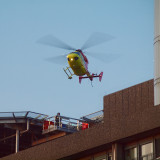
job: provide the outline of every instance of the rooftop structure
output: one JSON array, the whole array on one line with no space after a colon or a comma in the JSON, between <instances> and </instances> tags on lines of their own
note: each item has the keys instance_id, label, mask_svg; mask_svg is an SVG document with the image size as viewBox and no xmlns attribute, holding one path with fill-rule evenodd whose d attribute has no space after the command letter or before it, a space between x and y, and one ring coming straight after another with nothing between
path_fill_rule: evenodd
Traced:
<instances>
[{"instance_id":1,"label":"rooftop structure","mask_svg":"<svg viewBox=\"0 0 160 160\"><path fill-rule=\"evenodd\" d=\"M112 94L104 96L104 114L98 116L98 112L91 115L84 116L79 119L73 119L74 132L67 132L63 130L63 126L60 124L57 128L54 128L55 123L54 118L47 117L41 126L42 131L41 134L30 131L20 137L20 152L1 158L3 160L15 160L19 159L28 160L43 159L48 160L52 159L53 160L160 160L160 123L159 119L160 115L160 105L154 106L154 80L149 81L145 82ZM15 144L12 142L16 140L12 138L5 141L1 141L1 146L7 144L9 140L14 144L9 146L13 154L15 151ZM82 129L82 125L76 125L80 123L90 124L84 129ZM67 125L70 120L65 117L64 121L68 120ZM103 120L97 121L98 117ZM67 128L69 126L63 125Z\"/></svg>"},{"instance_id":2,"label":"rooftop structure","mask_svg":"<svg viewBox=\"0 0 160 160\"><path fill-rule=\"evenodd\" d=\"M98 122L95 121L95 120L89 118L85 119L79 119L62 116L54 116L50 117L47 115L42 114L29 111L25 111L21 112L0 112L0 149L0 157L2 157L13 153L16 152L16 153L23 150L45 142L51 140L82 130L88 129L91 123L91 126ZM99 122L103 120L100 118ZM102 110L100 113L103 114ZM95 115L93 114L92 118ZM100 116L103 117L103 115ZM97 120L98 116L96 119Z\"/></svg>"}]
</instances>

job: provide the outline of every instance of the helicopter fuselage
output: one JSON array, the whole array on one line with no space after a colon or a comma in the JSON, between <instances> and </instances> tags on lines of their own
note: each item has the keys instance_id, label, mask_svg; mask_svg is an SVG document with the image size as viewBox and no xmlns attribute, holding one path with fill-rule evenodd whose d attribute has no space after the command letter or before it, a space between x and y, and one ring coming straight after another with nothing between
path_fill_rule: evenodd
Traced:
<instances>
[{"instance_id":1,"label":"helicopter fuselage","mask_svg":"<svg viewBox=\"0 0 160 160\"><path fill-rule=\"evenodd\" d=\"M79 76L79 83L81 83L82 79L89 78L92 82L93 78L99 77L99 81L101 81L103 74L103 73L102 71L99 75L95 74L90 74L88 70L88 63L89 63L87 58L82 51L82 50L79 49L72 52L67 55L67 59L68 61L69 67L68 67L63 71L67 74L68 78L68 79L72 79L72 76L75 75ZM68 69L71 68L73 70L74 74ZM68 70L68 74L67 72ZM87 76L84 76L85 75Z\"/></svg>"},{"instance_id":2,"label":"helicopter fuselage","mask_svg":"<svg viewBox=\"0 0 160 160\"><path fill-rule=\"evenodd\" d=\"M69 54L67 56L68 63L70 67L73 71L75 75L80 76L86 75L85 74L89 76L88 67L88 60L86 56L85 56L81 50L77 50L73 52L72 52Z\"/></svg>"}]
</instances>

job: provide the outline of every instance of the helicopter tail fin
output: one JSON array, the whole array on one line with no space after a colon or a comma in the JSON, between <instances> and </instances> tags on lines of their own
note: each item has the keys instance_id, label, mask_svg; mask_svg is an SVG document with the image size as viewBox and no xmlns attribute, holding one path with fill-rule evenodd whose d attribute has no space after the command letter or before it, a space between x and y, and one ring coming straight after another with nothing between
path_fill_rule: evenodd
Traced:
<instances>
[{"instance_id":1,"label":"helicopter tail fin","mask_svg":"<svg viewBox=\"0 0 160 160\"><path fill-rule=\"evenodd\" d=\"M101 82L103 74L103 73L102 71L99 75L99 81Z\"/></svg>"},{"instance_id":2,"label":"helicopter tail fin","mask_svg":"<svg viewBox=\"0 0 160 160\"><path fill-rule=\"evenodd\" d=\"M84 76L79 76L79 82L81 85L82 79L89 78L92 82L93 80L93 78L99 77L99 81L101 82L103 74L103 73L102 71L99 75L95 74L93 74L89 76L83 77Z\"/></svg>"}]
</instances>

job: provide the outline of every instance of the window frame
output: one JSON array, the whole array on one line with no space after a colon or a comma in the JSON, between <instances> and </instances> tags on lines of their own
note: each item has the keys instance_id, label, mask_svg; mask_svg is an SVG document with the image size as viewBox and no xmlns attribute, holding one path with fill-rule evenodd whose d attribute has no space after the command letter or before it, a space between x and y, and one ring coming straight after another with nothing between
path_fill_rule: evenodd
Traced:
<instances>
[{"instance_id":1,"label":"window frame","mask_svg":"<svg viewBox=\"0 0 160 160\"><path fill-rule=\"evenodd\" d=\"M154 145L155 145L153 138L152 140L144 141L140 143L139 144L139 153L138 157L139 159L137 160L141 160L142 156L142 147L141 149L142 146L147 144L152 143L153 151L152 156L153 154L153 160L155 156L155 149Z\"/></svg>"},{"instance_id":2,"label":"window frame","mask_svg":"<svg viewBox=\"0 0 160 160\"><path fill-rule=\"evenodd\" d=\"M137 160L139 160L139 145L137 144L133 144L135 145L128 146L124 148L124 159L125 157L125 151L130 149L137 148Z\"/></svg>"}]
</instances>

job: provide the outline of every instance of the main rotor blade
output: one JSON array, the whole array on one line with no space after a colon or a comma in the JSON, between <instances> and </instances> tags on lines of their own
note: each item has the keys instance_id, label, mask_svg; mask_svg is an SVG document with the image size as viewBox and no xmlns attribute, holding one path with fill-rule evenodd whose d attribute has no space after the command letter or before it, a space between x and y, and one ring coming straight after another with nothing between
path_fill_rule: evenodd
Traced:
<instances>
[{"instance_id":1,"label":"main rotor blade","mask_svg":"<svg viewBox=\"0 0 160 160\"><path fill-rule=\"evenodd\" d=\"M57 64L63 65L67 63L67 55L59 55L61 56L52 57L45 59L46 61Z\"/></svg>"},{"instance_id":2,"label":"main rotor blade","mask_svg":"<svg viewBox=\"0 0 160 160\"><path fill-rule=\"evenodd\" d=\"M93 33L81 48L81 50L83 50L97 45L101 44L105 42L113 39L114 37L110 35L104 33L96 32L94 33Z\"/></svg>"},{"instance_id":3,"label":"main rotor blade","mask_svg":"<svg viewBox=\"0 0 160 160\"><path fill-rule=\"evenodd\" d=\"M85 54L99 60L104 63L109 63L115 60L120 58L122 55L121 54L117 54L105 53L101 53L89 52L85 52Z\"/></svg>"},{"instance_id":4,"label":"main rotor blade","mask_svg":"<svg viewBox=\"0 0 160 160\"><path fill-rule=\"evenodd\" d=\"M70 50L77 50L75 49L64 42L60 40L52 35L47 35L43 37L38 40L37 42L43 44L56 47L59 48Z\"/></svg>"}]
</instances>

